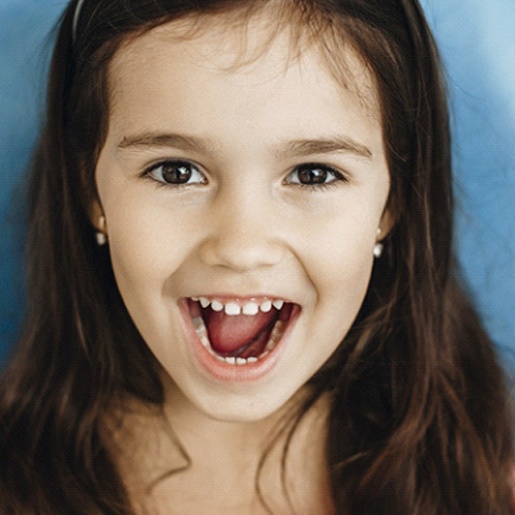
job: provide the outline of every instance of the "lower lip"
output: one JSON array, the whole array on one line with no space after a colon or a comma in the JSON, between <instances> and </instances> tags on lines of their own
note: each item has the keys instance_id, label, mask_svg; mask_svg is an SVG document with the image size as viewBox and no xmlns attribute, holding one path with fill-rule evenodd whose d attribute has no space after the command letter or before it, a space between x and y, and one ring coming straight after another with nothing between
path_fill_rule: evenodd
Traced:
<instances>
[{"instance_id":1,"label":"lower lip","mask_svg":"<svg viewBox=\"0 0 515 515\"><path fill-rule=\"evenodd\" d=\"M185 324L187 339L190 348L201 369L211 377L223 382L241 383L246 382L257 381L268 375L276 365L285 351L289 337L300 312L300 306L294 305L285 331L276 345L268 354L254 363L250 363L245 365L234 365L220 361L213 356L201 343L192 323L187 300L182 298L179 302L179 307Z\"/></svg>"}]
</instances>

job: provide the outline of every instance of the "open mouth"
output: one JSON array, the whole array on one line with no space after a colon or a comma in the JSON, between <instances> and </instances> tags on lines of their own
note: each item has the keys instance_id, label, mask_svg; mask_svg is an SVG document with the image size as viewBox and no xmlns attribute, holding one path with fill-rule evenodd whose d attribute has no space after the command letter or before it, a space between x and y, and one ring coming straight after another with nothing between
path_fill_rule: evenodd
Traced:
<instances>
[{"instance_id":1,"label":"open mouth","mask_svg":"<svg viewBox=\"0 0 515 515\"><path fill-rule=\"evenodd\" d=\"M188 299L188 306L194 328L200 341L210 354L220 361L233 365L247 365L256 363L266 357L276 346L281 339L288 325L295 305L280 299L244 302L213 300L202 297Z\"/></svg>"}]
</instances>

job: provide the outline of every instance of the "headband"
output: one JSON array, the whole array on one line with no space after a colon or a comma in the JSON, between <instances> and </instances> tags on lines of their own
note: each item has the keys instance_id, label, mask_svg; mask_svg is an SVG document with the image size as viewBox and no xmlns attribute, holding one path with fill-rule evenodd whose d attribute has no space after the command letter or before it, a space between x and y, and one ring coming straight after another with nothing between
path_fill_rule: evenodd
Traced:
<instances>
[{"instance_id":1,"label":"headband","mask_svg":"<svg viewBox=\"0 0 515 515\"><path fill-rule=\"evenodd\" d=\"M84 2L84 0L78 0L75 7L75 11L73 16L72 33L73 42L75 43L77 39L78 22L79 22L81 12Z\"/></svg>"}]
</instances>

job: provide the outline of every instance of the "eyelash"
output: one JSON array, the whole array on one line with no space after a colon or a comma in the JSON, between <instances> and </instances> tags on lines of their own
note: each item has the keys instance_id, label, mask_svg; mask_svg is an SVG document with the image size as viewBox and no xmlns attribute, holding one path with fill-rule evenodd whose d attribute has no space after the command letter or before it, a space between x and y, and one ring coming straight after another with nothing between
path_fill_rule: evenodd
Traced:
<instances>
[{"instance_id":1,"label":"eyelash","mask_svg":"<svg viewBox=\"0 0 515 515\"><path fill-rule=\"evenodd\" d=\"M159 187L171 187L175 189L193 185L206 184L207 182L204 175L196 165L188 161L178 160L166 160L155 164L145 169L141 175L151 180ZM348 182L348 179L340 172L329 166L319 163L305 163L297 166L289 172L282 184L292 185L302 189L307 189L313 191L321 191L338 186L342 183ZM192 175L197 174L202 175L203 180L192 183L188 182L180 182L174 183L159 179L151 174L168 165L173 169L187 168L191 176L186 179L189 181ZM324 175L326 181L329 175L333 180L325 182L306 184L300 182L300 177L297 182L293 182L290 176L306 171L311 172L315 170L321 171Z\"/></svg>"}]
</instances>

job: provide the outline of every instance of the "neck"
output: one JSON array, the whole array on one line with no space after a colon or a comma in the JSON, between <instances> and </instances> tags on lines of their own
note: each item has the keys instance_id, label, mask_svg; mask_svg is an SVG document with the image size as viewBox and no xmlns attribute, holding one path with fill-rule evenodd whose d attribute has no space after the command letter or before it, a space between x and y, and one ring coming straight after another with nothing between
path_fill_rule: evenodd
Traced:
<instances>
[{"instance_id":1,"label":"neck","mask_svg":"<svg viewBox=\"0 0 515 515\"><path fill-rule=\"evenodd\" d=\"M171 385L167 390L164 410L166 417L177 436L191 457L193 466L212 467L218 470L229 468L239 468L242 463L258 463L266 449L285 423L296 411L305 393L299 393L278 411L262 419L246 421L220 420L206 414L191 404L175 386Z\"/></svg>"},{"instance_id":2,"label":"neck","mask_svg":"<svg viewBox=\"0 0 515 515\"><path fill-rule=\"evenodd\" d=\"M124 414L123 430L117 438L120 468L131 497L137 499L152 497L152 504L183 506L180 512L212 513L216 502L224 513L233 513L228 507L233 506L234 513L260 513L256 508L248 508L258 504L256 483L257 479L267 501L282 513L287 513L284 507L284 486L282 482L282 455L288 430L280 432L305 397L307 392L301 392L278 412L258 421L246 422L227 422L213 419L193 407L171 383L165 382L167 394L164 409L158 413L144 408ZM326 416L328 412L328 397L319 400L303 418L291 442L286 468L287 490L304 497L309 491L309 498L319 500L327 486L325 451Z\"/></svg>"}]
</instances>

